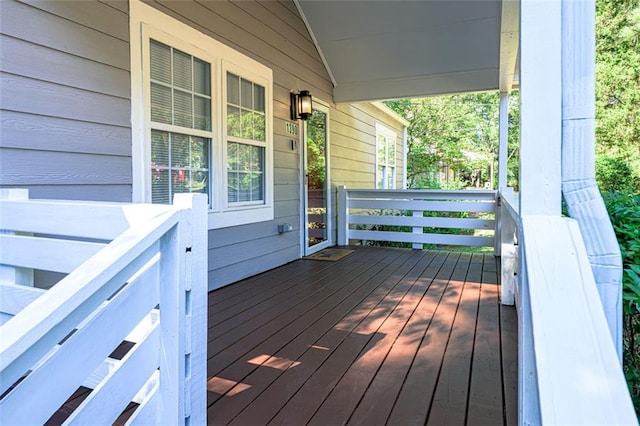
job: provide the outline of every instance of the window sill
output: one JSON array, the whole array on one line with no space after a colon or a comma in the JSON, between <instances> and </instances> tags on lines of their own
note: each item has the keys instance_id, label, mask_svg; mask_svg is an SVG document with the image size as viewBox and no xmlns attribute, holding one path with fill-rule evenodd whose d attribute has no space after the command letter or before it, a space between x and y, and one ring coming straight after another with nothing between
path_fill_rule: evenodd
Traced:
<instances>
[{"instance_id":1,"label":"window sill","mask_svg":"<svg viewBox=\"0 0 640 426\"><path fill-rule=\"evenodd\" d=\"M208 216L208 229L219 229L228 227L241 225L272 220L274 219L274 209L272 205L261 205L254 207L244 207L240 209L231 209L224 211L209 211Z\"/></svg>"}]
</instances>

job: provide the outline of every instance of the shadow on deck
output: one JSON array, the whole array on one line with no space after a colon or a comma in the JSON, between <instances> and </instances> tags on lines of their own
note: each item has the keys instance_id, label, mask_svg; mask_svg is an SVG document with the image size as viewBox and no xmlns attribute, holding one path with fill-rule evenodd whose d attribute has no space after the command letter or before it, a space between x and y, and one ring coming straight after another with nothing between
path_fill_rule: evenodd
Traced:
<instances>
[{"instance_id":1,"label":"shadow on deck","mask_svg":"<svg viewBox=\"0 0 640 426\"><path fill-rule=\"evenodd\" d=\"M245 425L282 424L302 425L375 424L411 425L416 424L515 424L517 420L517 322L514 308L500 306L496 259L492 255L363 247L338 262L300 260L213 292L209 294L208 381L208 423Z\"/></svg>"}]
</instances>

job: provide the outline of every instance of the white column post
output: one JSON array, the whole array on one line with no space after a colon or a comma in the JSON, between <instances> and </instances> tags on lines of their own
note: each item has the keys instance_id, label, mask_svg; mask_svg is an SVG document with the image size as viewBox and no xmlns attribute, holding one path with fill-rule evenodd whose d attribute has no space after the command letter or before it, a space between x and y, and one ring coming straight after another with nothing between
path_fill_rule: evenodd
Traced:
<instances>
[{"instance_id":1,"label":"white column post","mask_svg":"<svg viewBox=\"0 0 640 426\"><path fill-rule=\"evenodd\" d=\"M347 187L340 185L338 188L338 224L337 222L338 230L338 245L344 246L349 244L348 235L348 202Z\"/></svg>"},{"instance_id":2,"label":"white column post","mask_svg":"<svg viewBox=\"0 0 640 426\"><path fill-rule=\"evenodd\" d=\"M498 167L498 189L502 192L507 186L507 170L508 148L508 137L509 121L508 112L509 94L505 92L500 92L499 119L499 144Z\"/></svg>"},{"instance_id":3,"label":"white column post","mask_svg":"<svg viewBox=\"0 0 640 426\"><path fill-rule=\"evenodd\" d=\"M408 151L407 153L408 147L407 141L408 135L408 130L406 126L404 126L402 134L402 162L403 166L402 175L402 189L407 189L407 157Z\"/></svg>"},{"instance_id":4,"label":"white column post","mask_svg":"<svg viewBox=\"0 0 640 426\"><path fill-rule=\"evenodd\" d=\"M521 5L520 52L520 100L521 104L520 147L520 215L561 215L561 95L561 0L542 1L536 0L522 0Z\"/></svg>"},{"instance_id":5,"label":"white column post","mask_svg":"<svg viewBox=\"0 0 640 426\"><path fill-rule=\"evenodd\" d=\"M425 232L423 232L423 227L421 226L414 226L412 229L412 233L421 235ZM418 217L420 218L424 216L423 211L421 210L415 210L411 213L413 217ZM411 247L415 250L422 250L423 248L423 244L421 243L413 243Z\"/></svg>"},{"instance_id":6,"label":"white column post","mask_svg":"<svg viewBox=\"0 0 640 426\"><path fill-rule=\"evenodd\" d=\"M521 217L537 215L559 216L561 212L561 152L562 88L561 81L562 47L561 39L562 31L561 0L520 0L520 141L519 212ZM521 292L519 298L521 302L518 308L519 332L519 424L541 424L540 415L535 353L531 328L531 316L528 288L529 284L526 274L520 274ZM526 271L525 256L520 256L518 271ZM518 241L522 246L526 241Z\"/></svg>"}]
</instances>

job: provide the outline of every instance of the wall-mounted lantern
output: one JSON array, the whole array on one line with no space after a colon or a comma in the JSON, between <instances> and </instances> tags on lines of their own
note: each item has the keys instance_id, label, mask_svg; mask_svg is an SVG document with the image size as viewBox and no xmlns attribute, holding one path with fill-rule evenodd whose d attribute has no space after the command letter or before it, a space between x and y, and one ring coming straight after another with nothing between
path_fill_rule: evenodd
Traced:
<instances>
[{"instance_id":1,"label":"wall-mounted lantern","mask_svg":"<svg viewBox=\"0 0 640 426\"><path fill-rule=\"evenodd\" d=\"M291 119L296 120L300 119L303 120L307 120L312 113L312 97L309 91L303 90L299 94L291 93Z\"/></svg>"}]
</instances>

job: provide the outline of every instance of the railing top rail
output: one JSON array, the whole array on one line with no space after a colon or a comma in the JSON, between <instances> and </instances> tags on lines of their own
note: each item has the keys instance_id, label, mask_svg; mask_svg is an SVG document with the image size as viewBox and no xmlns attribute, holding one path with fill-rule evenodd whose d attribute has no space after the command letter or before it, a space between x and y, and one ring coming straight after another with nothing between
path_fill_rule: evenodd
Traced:
<instances>
[{"instance_id":1,"label":"railing top rail","mask_svg":"<svg viewBox=\"0 0 640 426\"><path fill-rule=\"evenodd\" d=\"M581 235L576 222L572 219L548 216L522 217L523 241L531 316L541 420L543 424L638 424L614 344L612 340Z\"/></svg>"},{"instance_id":2,"label":"railing top rail","mask_svg":"<svg viewBox=\"0 0 640 426\"><path fill-rule=\"evenodd\" d=\"M511 191L506 191L504 192L500 191L499 196L508 213L516 223L519 223L520 211L519 206L519 198L518 193Z\"/></svg>"},{"instance_id":3,"label":"railing top rail","mask_svg":"<svg viewBox=\"0 0 640 426\"><path fill-rule=\"evenodd\" d=\"M20 312L5 323L2 327L2 339L0 343L0 371L8 366L27 349L55 327L60 321L72 312L154 243L178 222L181 213L175 208L138 223L125 231L84 263L64 278L54 287L28 305Z\"/></svg>"},{"instance_id":4,"label":"railing top rail","mask_svg":"<svg viewBox=\"0 0 640 426\"><path fill-rule=\"evenodd\" d=\"M36 199L14 200L0 199L0 229L21 232L31 232L64 236L92 238L109 240L113 239L132 226L164 214L173 208L167 205L147 204L131 204L106 202L45 200ZM102 226L95 226L98 222Z\"/></svg>"},{"instance_id":5,"label":"railing top rail","mask_svg":"<svg viewBox=\"0 0 640 426\"><path fill-rule=\"evenodd\" d=\"M482 200L493 201L498 191L490 190L400 190L378 189L349 189L345 189L349 198L385 198L408 199L428 199L451 200Z\"/></svg>"}]
</instances>

